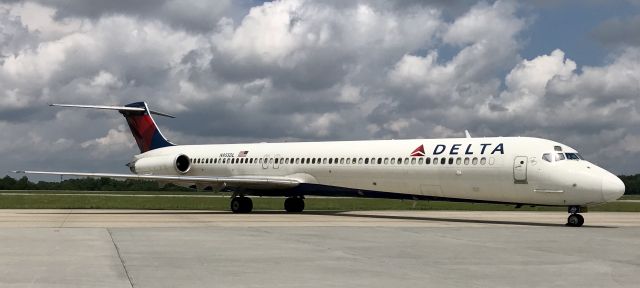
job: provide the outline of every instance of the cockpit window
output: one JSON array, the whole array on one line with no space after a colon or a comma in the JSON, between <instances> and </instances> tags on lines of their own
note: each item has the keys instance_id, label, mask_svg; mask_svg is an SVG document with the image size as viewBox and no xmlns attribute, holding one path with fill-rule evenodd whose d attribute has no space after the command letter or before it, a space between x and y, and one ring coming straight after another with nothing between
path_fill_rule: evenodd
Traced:
<instances>
[{"instance_id":1,"label":"cockpit window","mask_svg":"<svg viewBox=\"0 0 640 288\"><path fill-rule=\"evenodd\" d=\"M567 159L570 160L583 160L582 156L580 154L576 153L565 153Z\"/></svg>"},{"instance_id":2,"label":"cockpit window","mask_svg":"<svg viewBox=\"0 0 640 288\"><path fill-rule=\"evenodd\" d=\"M544 153L542 157L542 159L548 162L552 162L561 161L566 159L564 153ZM575 153L570 153L573 154L577 154Z\"/></svg>"}]
</instances>

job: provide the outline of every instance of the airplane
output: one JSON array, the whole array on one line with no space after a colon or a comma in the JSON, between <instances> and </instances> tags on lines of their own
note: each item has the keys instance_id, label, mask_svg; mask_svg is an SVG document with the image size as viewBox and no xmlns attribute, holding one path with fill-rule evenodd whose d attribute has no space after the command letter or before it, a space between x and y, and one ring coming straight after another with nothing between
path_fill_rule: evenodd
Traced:
<instances>
[{"instance_id":1,"label":"airplane","mask_svg":"<svg viewBox=\"0 0 640 288\"><path fill-rule=\"evenodd\" d=\"M101 177L157 181L162 184L170 183L196 189L232 192L230 210L235 213L249 213L254 208L250 196L285 196L284 210L293 213L303 212L305 196L331 196L510 204L518 208L524 205L568 207L567 226L579 227L583 225L588 206L614 201L625 193L625 185L617 176L584 159L576 150L566 145L546 139L526 137L501 137L473 138L465 130L466 138L356 141L195 145L175 145L163 136L151 115L175 118L171 115L151 110L145 102L137 102L122 106L53 104L49 106L111 110L118 111L124 116L141 152L127 164L133 174L38 171L13 171L17 173L86 177Z\"/></svg>"}]
</instances>

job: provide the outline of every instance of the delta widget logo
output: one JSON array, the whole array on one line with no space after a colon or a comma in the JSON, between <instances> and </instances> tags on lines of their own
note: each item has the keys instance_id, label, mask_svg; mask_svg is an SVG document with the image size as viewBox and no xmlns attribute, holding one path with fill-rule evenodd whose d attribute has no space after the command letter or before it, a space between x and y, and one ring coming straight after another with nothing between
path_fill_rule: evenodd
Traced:
<instances>
[{"instance_id":1,"label":"delta widget logo","mask_svg":"<svg viewBox=\"0 0 640 288\"><path fill-rule=\"evenodd\" d=\"M411 154L412 157L420 157L425 156L425 154L424 145L421 145L415 149Z\"/></svg>"}]
</instances>

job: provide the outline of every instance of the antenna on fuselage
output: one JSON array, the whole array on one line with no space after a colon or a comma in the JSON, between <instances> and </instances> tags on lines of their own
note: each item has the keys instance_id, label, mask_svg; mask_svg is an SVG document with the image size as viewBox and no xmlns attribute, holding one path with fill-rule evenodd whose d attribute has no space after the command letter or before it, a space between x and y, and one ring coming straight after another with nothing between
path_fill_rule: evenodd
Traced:
<instances>
[{"instance_id":1,"label":"antenna on fuselage","mask_svg":"<svg viewBox=\"0 0 640 288\"><path fill-rule=\"evenodd\" d=\"M468 138L472 138L468 130L465 130L465 137Z\"/></svg>"}]
</instances>

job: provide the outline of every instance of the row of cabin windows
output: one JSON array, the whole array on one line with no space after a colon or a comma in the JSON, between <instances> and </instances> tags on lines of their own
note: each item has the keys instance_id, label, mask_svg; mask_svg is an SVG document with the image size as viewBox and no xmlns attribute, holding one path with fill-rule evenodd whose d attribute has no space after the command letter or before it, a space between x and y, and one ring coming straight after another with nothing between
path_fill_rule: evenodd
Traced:
<instances>
[{"instance_id":1,"label":"row of cabin windows","mask_svg":"<svg viewBox=\"0 0 640 288\"><path fill-rule=\"evenodd\" d=\"M457 165L494 165L494 158L478 157L456 157L444 157L440 158L436 157L416 158L399 158L200 158L192 159L194 164L283 164L346 164L401 165L430 165L428 164L437 165L453 165L454 163Z\"/></svg>"}]
</instances>

